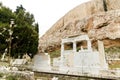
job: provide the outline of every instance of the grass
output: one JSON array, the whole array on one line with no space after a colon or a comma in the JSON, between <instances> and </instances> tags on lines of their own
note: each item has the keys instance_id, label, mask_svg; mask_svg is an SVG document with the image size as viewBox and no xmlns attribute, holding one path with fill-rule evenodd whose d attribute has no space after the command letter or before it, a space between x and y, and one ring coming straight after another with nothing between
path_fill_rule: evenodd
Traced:
<instances>
[{"instance_id":1,"label":"grass","mask_svg":"<svg viewBox=\"0 0 120 80\"><path fill-rule=\"evenodd\" d=\"M6 77L6 80L17 80L19 79L15 76L10 75Z\"/></svg>"},{"instance_id":2,"label":"grass","mask_svg":"<svg viewBox=\"0 0 120 80\"><path fill-rule=\"evenodd\" d=\"M29 80L29 77L27 77L23 75L19 74L14 74L16 75L9 73L0 73L0 80ZM4 78L4 76L5 76L5 77Z\"/></svg>"},{"instance_id":3,"label":"grass","mask_svg":"<svg viewBox=\"0 0 120 80\"><path fill-rule=\"evenodd\" d=\"M9 66L9 63L4 61L0 61L0 66Z\"/></svg>"},{"instance_id":4,"label":"grass","mask_svg":"<svg viewBox=\"0 0 120 80\"><path fill-rule=\"evenodd\" d=\"M55 58L60 56L60 50L56 50L52 52L50 52L50 56L51 58Z\"/></svg>"},{"instance_id":5,"label":"grass","mask_svg":"<svg viewBox=\"0 0 120 80\"><path fill-rule=\"evenodd\" d=\"M120 47L112 47L108 48L105 48L105 52L108 53L112 54L116 53L120 53Z\"/></svg>"},{"instance_id":6,"label":"grass","mask_svg":"<svg viewBox=\"0 0 120 80\"><path fill-rule=\"evenodd\" d=\"M52 52L50 52L51 64L52 66L53 62L53 58L60 57L60 50L59 49Z\"/></svg>"},{"instance_id":7,"label":"grass","mask_svg":"<svg viewBox=\"0 0 120 80\"><path fill-rule=\"evenodd\" d=\"M112 47L108 48L105 48L106 55L107 54L108 54L112 56L113 55L114 56L120 54L120 47ZM120 68L120 61L111 61L110 65L109 63L109 68L111 69ZM118 58L120 58L119 55Z\"/></svg>"},{"instance_id":8,"label":"grass","mask_svg":"<svg viewBox=\"0 0 120 80\"><path fill-rule=\"evenodd\" d=\"M3 77L4 74L2 73L0 73L0 78Z\"/></svg>"},{"instance_id":9,"label":"grass","mask_svg":"<svg viewBox=\"0 0 120 80\"><path fill-rule=\"evenodd\" d=\"M110 69L120 68L120 61L112 61L111 64L109 64Z\"/></svg>"},{"instance_id":10,"label":"grass","mask_svg":"<svg viewBox=\"0 0 120 80\"><path fill-rule=\"evenodd\" d=\"M110 69L120 68L120 64L111 64L113 65L109 65Z\"/></svg>"}]
</instances>

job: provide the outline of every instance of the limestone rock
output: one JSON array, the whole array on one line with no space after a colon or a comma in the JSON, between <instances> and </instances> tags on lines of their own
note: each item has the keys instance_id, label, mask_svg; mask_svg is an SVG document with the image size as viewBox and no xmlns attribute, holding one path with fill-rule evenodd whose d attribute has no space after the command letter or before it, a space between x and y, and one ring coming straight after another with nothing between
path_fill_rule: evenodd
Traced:
<instances>
[{"instance_id":1,"label":"limestone rock","mask_svg":"<svg viewBox=\"0 0 120 80\"><path fill-rule=\"evenodd\" d=\"M40 39L39 42L39 51L44 51L48 48L50 47L54 47L60 45L62 37L63 38L84 34L88 34L91 39L93 40L100 39L104 40L105 39L112 39L110 40L120 39L120 9L120 4L119 6L120 1L118 0L92 0L88 2L80 5L76 7L66 14L51 27ZM105 11L105 9L106 7L107 11ZM105 3L102 2L105 1ZM114 6L113 4L114 2Z\"/></svg>"}]
</instances>

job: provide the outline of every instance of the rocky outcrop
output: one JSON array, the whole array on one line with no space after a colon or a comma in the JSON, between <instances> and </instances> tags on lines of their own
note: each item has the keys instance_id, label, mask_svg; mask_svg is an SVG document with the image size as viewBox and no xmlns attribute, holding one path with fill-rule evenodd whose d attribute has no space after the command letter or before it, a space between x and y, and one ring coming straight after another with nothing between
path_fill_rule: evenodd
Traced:
<instances>
[{"instance_id":1,"label":"rocky outcrop","mask_svg":"<svg viewBox=\"0 0 120 80\"><path fill-rule=\"evenodd\" d=\"M39 48L40 52L42 50L44 51L51 47L55 47L60 45L62 37L63 38L69 37L71 36L75 36L83 34L88 34L91 40L92 39L94 41L98 39L100 39L104 41L108 41L109 40L114 43L116 39L119 41L115 43L118 45L120 45L120 41L119 43L120 37L120 4L119 6L120 1L118 0L92 0L88 2L80 5L75 8L69 12L64 16L48 30L45 34L45 35L42 36L39 41ZM108 46L108 45L109 44L105 45ZM114 2L114 6L113 4ZM111 45L110 43L109 45Z\"/></svg>"}]
</instances>

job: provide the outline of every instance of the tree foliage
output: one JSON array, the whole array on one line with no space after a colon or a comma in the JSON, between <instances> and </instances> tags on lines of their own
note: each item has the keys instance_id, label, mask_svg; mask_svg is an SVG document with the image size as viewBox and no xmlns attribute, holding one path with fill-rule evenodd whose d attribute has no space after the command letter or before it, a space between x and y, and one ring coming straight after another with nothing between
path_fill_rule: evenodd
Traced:
<instances>
[{"instance_id":1,"label":"tree foliage","mask_svg":"<svg viewBox=\"0 0 120 80\"><path fill-rule=\"evenodd\" d=\"M22 5L18 6L17 5L16 11L12 12L12 10L0 4L0 54L4 54L3 53L6 48L8 49L9 42L9 38L10 34L9 36L10 24L10 19L14 19L15 23L15 24L12 28L13 32L12 37L12 41L11 48L12 46L11 52L11 56L14 57L22 56L24 54L29 53L27 54L32 54L32 57L36 52L37 54L38 40L38 27L39 27L38 23L35 23L34 15L28 12L27 13L25 9Z\"/></svg>"}]
</instances>

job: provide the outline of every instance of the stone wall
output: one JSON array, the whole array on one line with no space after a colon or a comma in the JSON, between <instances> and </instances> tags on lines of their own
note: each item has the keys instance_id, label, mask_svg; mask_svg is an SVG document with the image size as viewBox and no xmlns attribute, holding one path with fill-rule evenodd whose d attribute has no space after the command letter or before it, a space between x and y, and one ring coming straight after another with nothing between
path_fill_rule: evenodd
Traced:
<instances>
[{"instance_id":1,"label":"stone wall","mask_svg":"<svg viewBox=\"0 0 120 80\"><path fill-rule=\"evenodd\" d=\"M33 71L40 71L47 70L51 70L50 61L50 55L49 57L48 53L41 53L36 55L35 54L33 61Z\"/></svg>"},{"instance_id":2,"label":"stone wall","mask_svg":"<svg viewBox=\"0 0 120 80\"><path fill-rule=\"evenodd\" d=\"M120 38L120 28L119 24L120 20L120 13L119 8L120 10L120 4L119 6L120 1L118 0L105 0L106 2L107 10L109 11L105 12L104 9L103 0L92 0L88 2L83 4L79 5L70 11L66 14L51 27L40 39L39 42L39 51L43 50L43 51L47 49L49 47L55 47L56 45L60 45L62 37L63 38L65 38L70 36L74 36L84 34L88 34L90 38L94 40L97 39L107 39L105 38L113 39Z\"/></svg>"}]
</instances>

